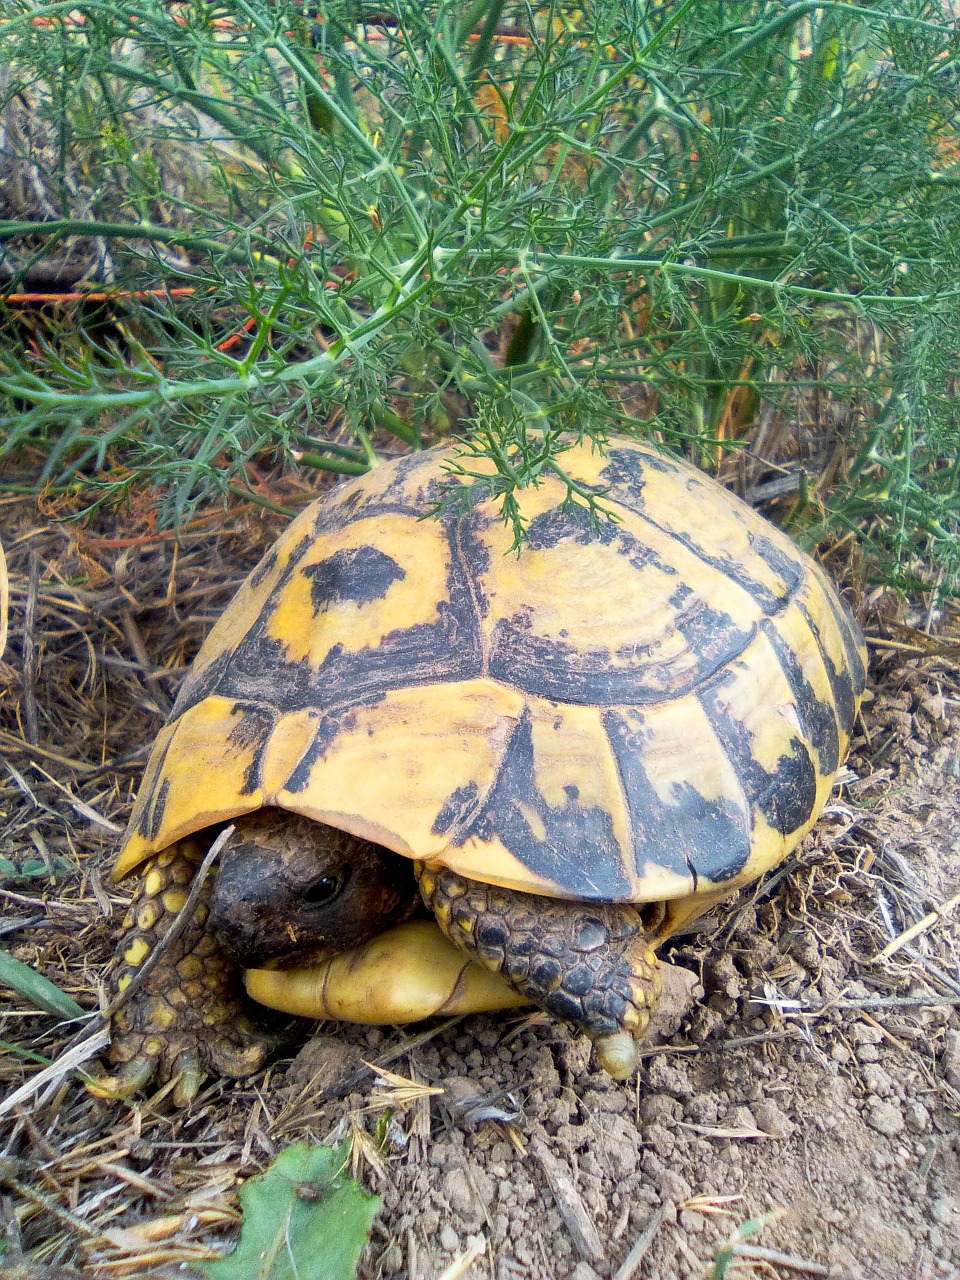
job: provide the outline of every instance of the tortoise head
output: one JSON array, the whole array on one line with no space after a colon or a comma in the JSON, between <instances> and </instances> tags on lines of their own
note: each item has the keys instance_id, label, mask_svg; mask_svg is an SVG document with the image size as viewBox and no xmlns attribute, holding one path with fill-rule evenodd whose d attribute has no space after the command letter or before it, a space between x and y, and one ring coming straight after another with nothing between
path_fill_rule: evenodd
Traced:
<instances>
[{"instance_id":1,"label":"tortoise head","mask_svg":"<svg viewBox=\"0 0 960 1280\"><path fill-rule=\"evenodd\" d=\"M420 897L410 861L373 843L283 810L268 808L236 820L236 830L223 850L210 902L210 923L228 952L243 968L286 967L325 960L364 942L411 915Z\"/></svg>"}]
</instances>

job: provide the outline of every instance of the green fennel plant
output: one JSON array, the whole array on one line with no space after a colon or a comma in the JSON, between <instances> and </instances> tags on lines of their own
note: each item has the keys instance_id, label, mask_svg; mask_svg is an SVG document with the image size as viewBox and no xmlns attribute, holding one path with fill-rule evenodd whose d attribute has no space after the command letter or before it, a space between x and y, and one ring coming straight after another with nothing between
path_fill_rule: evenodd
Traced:
<instances>
[{"instance_id":1,"label":"green fennel plant","mask_svg":"<svg viewBox=\"0 0 960 1280\"><path fill-rule=\"evenodd\" d=\"M179 523L200 503L245 484L248 464L263 456L301 467L358 475L389 450L463 437L462 470L478 452L494 460L493 488L520 543L524 534L513 495L547 468L563 474L563 451L572 440L640 432L711 466L726 449L747 445L754 480L774 474L751 425L773 414L790 423L800 402L829 402L829 420L794 432L784 458L795 530L810 543L829 529L855 527L880 575L907 584L931 561L945 590L959 585L956 376L960 338L960 213L956 196L960 37L938 3L725 3L461 4L264 3L1 2L2 115L10 123L27 101L34 131L6 127L6 153L45 193L38 206L6 200L0 232L8 321L0 351L0 441L10 460L41 454L40 482L82 488L90 504L153 488L163 521ZM46 324L23 324L21 298L44 263L86 244L112 289L107 321L81 301ZM602 499L570 489L602 517ZM843 459L820 484L838 447Z\"/></svg>"}]
</instances>

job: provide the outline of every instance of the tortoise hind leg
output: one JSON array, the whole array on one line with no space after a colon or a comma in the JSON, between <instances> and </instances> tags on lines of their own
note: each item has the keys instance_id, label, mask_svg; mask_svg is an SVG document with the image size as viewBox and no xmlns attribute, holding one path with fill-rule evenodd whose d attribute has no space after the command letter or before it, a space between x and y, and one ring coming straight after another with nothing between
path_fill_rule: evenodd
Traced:
<instances>
[{"instance_id":1,"label":"tortoise hind leg","mask_svg":"<svg viewBox=\"0 0 960 1280\"><path fill-rule=\"evenodd\" d=\"M615 1078L627 1078L637 1066L638 1045L661 987L656 961L638 911L633 905L566 902L480 883L443 869L433 870L417 864L417 873L424 900L449 938L472 957L501 976L528 999L555 1016L574 1023L593 1040L599 1063Z\"/></svg>"}]
</instances>

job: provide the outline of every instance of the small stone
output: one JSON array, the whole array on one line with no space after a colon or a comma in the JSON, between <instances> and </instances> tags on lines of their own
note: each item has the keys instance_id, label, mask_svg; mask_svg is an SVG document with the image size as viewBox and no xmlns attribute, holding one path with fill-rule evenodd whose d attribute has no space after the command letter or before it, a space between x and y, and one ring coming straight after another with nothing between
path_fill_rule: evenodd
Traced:
<instances>
[{"instance_id":1,"label":"small stone","mask_svg":"<svg viewBox=\"0 0 960 1280\"><path fill-rule=\"evenodd\" d=\"M938 724L942 723L947 719L944 699L942 694L923 693L919 699L919 705L928 716Z\"/></svg>"},{"instance_id":2,"label":"small stone","mask_svg":"<svg viewBox=\"0 0 960 1280\"><path fill-rule=\"evenodd\" d=\"M677 1063L670 1060L664 1055L653 1058L648 1071L648 1082L651 1089L656 1092L665 1092L679 1098L689 1097L693 1091L686 1070Z\"/></svg>"},{"instance_id":3,"label":"small stone","mask_svg":"<svg viewBox=\"0 0 960 1280\"><path fill-rule=\"evenodd\" d=\"M687 1233L699 1233L703 1231L705 1224L705 1219L701 1214L688 1210L682 1210L679 1215L679 1224Z\"/></svg>"},{"instance_id":4,"label":"small stone","mask_svg":"<svg viewBox=\"0 0 960 1280\"><path fill-rule=\"evenodd\" d=\"M851 1054L849 1049L842 1041L837 1041L831 1046L830 1055L833 1060L841 1065L850 1062Z\"/></svg>"},{"instance_id":5,"label":"small stone","mask_svg":"<svg viewBox=\"0 0 960 1280\"><path fill-rule=\"evenodd\" d=\"M816 973L821 967L821 953L815 937L811 934L804 933L798 936L791 947L791 953L794 959L809 972Z\"/></svg>"},{"instance_id":6,"label":"small stone","mask_svg":"<svg viewBox=\"0 0 960 1280\"><path fill-rule=\"evenodd\" d=\"M765 1132L782 1139L790 1138L796 1129L793 1122L777 1105L774 1101L766 1099L754 1103L752 1110L758 1127Z\"/></svg>"},{"instance_id":7,"label":"small stone","mask_svg":"<svg viewBox=\"0 0 960 1280\"><path fill-rule=\"evenodd\" d=\"M477 1099L483 1097L484 1091L481 1085L472 1077L460 1075L450 1075L443 1080L444 1097L448 1104L455 1112L466 1108Z\"/></svg>"},{"instance_id":8,"label":"small stone","mask_svg":"<svg viewBox=\"0 0 960 1280\"><path fill-rule=\"evenodd\" d=\"M953 1089L960 1090L960 1031L950 1028L945 1034L945 1042L941 1062L944 1078Z\"/></svg>"},{"instance_id":9,"label":"small stone","mask_svg":"<svg viewBox=\"0 0 960 1280\"><path fill-rule=\"evenodd\" d=\"M717 1096L712 1093L702 1093L694 1095L685 1102L684 1109L685 1118L690 1122L705 1125L715 1125L718 1117L718 1103Z\"/></svg>"},{"instance_id":10,"label":"small stone","mask_svg":"<svg viewBox=\"0 0 960 1280\"><path fill-rule=\"evenodd\" d=\"M667 1169L661 1175L659 1181L659 1189L662 1195L677 1204L681 1203L689 1199L692 1194L692 1188L685 1178L672 1169Z\"/></svg>"},{"instance_id":11,"label":"small stone","mask_svg":"<svg viewBox=\"0 0 960 1280\"><path fill-rule=\"evenodd\" d=\"M739 1012L739 1001L721 994L715 993L707 1000L707 1007L728 1023Z\"/></svg>"},{"instance_id":12,"label":"small stone","mask_svg":"<svg viewBox=\"0 0 960 1280\"><path fill-rule=\"evenodd\" d=\"M729 1014L725 1014L711 1005L700 1004L693 1011L690 1018L690 1036L695 1043L703 1043L712 1038L721 1035L728 1024ZM712 996L711 1001L717 998Z\"/></svg>"},{"instance_id":13,"label":"small stone","mask_svg":"<svg viewBox=\"0 0 960 1280\"><path fill-rule=\"evenodd\" d=\"M905 1126L908 1132L914 1134L922 1134L928 1132L931 1126L931 1116L926 1107L918 1101L911 1099L904 1104L903 1111Z\"/></svg>"},{"instance_id":14,"label":"small stone","mask_svg":"<svg viewBox=\"0 0 960 1280\"><path fill-rule=\"evenodd\" d=\"M448 1253L455 1253L459 1247L459 1238L457 1233L449 1224L445 1224L441 1229L439 1238L441 1247Z\"/></svg>"},{"instance_id":15,"label":"small stone","mask_svg":"<svg viewBox=\"0 0 960 1280\"><path fill-rule=\"evenodd\" d=\"M675 1132L660 1122L653 1122L644 1127L643 1144L648 1150L663 1153L668 1153L672 1150L675 1140Z\"/></svg>"},{"instance_id":16,"label":"small stone","mask_svg":"<svg viewBox=\"0 0 960 1280\"><path fill-rule=\"evenodd\" d=\"M597 1170L598 1176L602 1177L605 1170L617 1183L626 1181L636 1172L641 1142L639 1134L633 1124L623 1116L611 1114L605 1117L601 1126L601 1137L598 1145L602 1156L603 1167ZM587 1169L585 1160L581 1159L581 1168Z\"/></svg>"},{"instance_id":17,"label":"small stone","mask_svg":"<svg viewBox=\"0 0 960 1280\"><path fill-rule=\"evenodd\" d=\"M430 1150L429 1160L432 1165L439 1168L455 1167L459 1162L459 1153L451 1142L443 1142L437 1141Z\"/></svg>"},{"instance_id":18,"label":"small stone","mask_svg":"<svg viewBox=\"0 0 960 1280\"><path fill-rule=\"evenodd\" d=\"M876 1098L870 1098L867 1103L865 1110L866 1123L876 1131L886 1136L895 1136L903 1132L905 1125L904 1117L899 1107L894 1103Z\"/></svg>"},{"instance_id":19,"label":"small stone","mask_svg":"<svg viewBox=\"0 0 960 1280\"><path fill-rule=\"evenodd\" d=\"M569 1280L601 1280L598 1274L587 1262L581 1261L575 1265L573 1269L569 1274Z\"/></svg>"},{"instance_id":20,"label":"small stone","mask_svg":"<svg viewBox=\"0 0 960 1280\"><path fill-rule=\"evenodd\" d=\"M663 1215L663 1224L668 1227L676 1225L678 1218L678 1212L674 1200L667 1196L662 1203Z\"/></svg>"},{"instance_id":21,"label":"small stone","mask_svg":"<svg viewBox=\"0 0 960 1280\"><path fill-rule=\"evenodd\" d=\"M865 1043L857 1046L855 1053L857 1060L862 1064L879 1062L880 1054L877 1044Z\"/></svg>"},{"instance_id":22,"label":"small stone","mask_svg":"<svg viewBox=\"0 0 960 1280\"><path fill-rule=\"evenodd\" d=\"M723 1119L722 1127L732 1129L756 1129L760 1127L752 1110L744 1105L736 1105L729 1107Z\"/></svg>"},{"instance_id":23,"label":"small stone","mask_svg":"<svg viewBox=\"0 0 960 1280\"><path fill-rule=\"evenodd\" d=\"M730 951L719 951L704 962L704 983L710 993L716 992L733 1000L738 1000L744 990L744 981L739 974Z\"/></svg>"},{"instance_id":24,"label":"small stone","mask_svg":"<svg viewBox=\"0 0 960 1280\"><path fill-rule=\"evenodd\" d=\"M851 1031L851 1038L857 1046L868 1045L877 1045L881 1043L884 1037L880 1028L863 1022L853 1024Z\"/></svg>"},{"instance_id":25,"label":"small stone","mask_svg":"<svg viewBox=\"0 0 960 1280\"><path fill-rule=\"evenodd\" d=\"M657 1122L667 1124L675 1122L678 1117L679 1106L676 1100L668 1094L660 1093L652 1093L644 1096L640 1103L640 1118L646 1124Z\"/></svg>"},{"instance_id":26,"label":"small stone","mask_svg":"<svg viewBox=\"0 0 960 1280\"><path fill-rule=\"evenodd\" d=\"M473 1216L475 1208L475 1195L464 1170L460 1167L453 1167L444 1176L441 1184L442 1192L451 1208L456 1214Z\"/></svg>"},{"instance_id":27,"label":"small stone","mask_svg":"<svg viewBox=\"0 0 960 1280\"><path fill-rule=\"evenodd\" d=\"M886 1098L892 1096L895 1092L893 1080L887 1071L877 1063L869 1063L864 1065L862 1072L863 1083L869 1093L878 1097Z\"/></svg>"}]
</instances>

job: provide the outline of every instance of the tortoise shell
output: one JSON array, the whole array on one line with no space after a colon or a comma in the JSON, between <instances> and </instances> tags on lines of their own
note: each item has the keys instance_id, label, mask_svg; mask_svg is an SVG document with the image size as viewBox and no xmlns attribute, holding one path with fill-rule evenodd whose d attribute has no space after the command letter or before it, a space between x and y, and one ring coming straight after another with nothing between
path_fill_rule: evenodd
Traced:
<instances>
[{"instance_id":1,"label":"tortoise shell","mask_svg":"<svg viewBox=\"0 0 960 1280\"><path fill-rule=\"evenodd\" d=\"M820 568L753 510L701 472L637 443L618 441L601 453L581 444L559 459L573 483L598 495L613 518L592 527L583 507L566 505L567 484L551 472L517 495L528 538L519 556L495 502L465 500L463 512L428 519L446 485L468 482L448 469L456 450L440 448L396 459L330 492L301 513L249 576L205 642L154 747L114 875L121 878L150 856L193 832L267 806L281 807L481 881L568 899L651 902L732 889L780 861L814 823L829 795L864 688L865 650L856 624Z\"/></svg>"}]
</instances>

